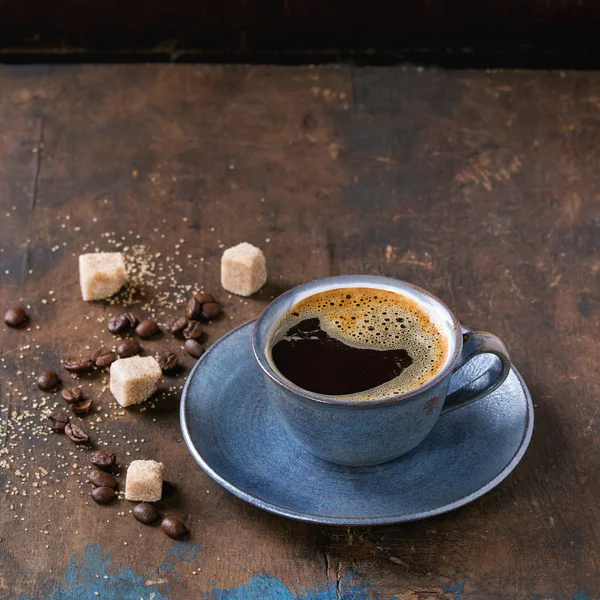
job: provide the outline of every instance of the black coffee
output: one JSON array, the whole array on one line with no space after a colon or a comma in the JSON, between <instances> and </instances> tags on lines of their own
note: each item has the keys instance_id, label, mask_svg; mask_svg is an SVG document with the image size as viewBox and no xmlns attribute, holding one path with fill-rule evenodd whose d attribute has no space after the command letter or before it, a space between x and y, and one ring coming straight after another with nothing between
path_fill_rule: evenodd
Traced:
<instances>
[{"instance_id":1,"label":"black coffee","mask_svg":"<svg viewBox=\"0 0 600 600\"><path fill-rule=\"evenodd\" d=\"M442 367L446 357L446 340L415 301L394 292L367 288L342 288L311 296L295 305L288 315L284 316L276 328L271 351L273 363L282 375L304 390L326 395L348 395L365 400L386 397L413 389L431 379Z\"/></svg>"}]
</instances>

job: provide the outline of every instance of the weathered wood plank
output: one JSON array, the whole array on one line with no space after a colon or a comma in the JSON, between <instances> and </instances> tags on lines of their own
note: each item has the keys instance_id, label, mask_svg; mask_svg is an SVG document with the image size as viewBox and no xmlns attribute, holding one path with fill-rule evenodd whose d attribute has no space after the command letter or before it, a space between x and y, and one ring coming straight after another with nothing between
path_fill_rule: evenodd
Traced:
<instances>
[{"instance_id":1,"label":"weathered wood plank","mask_svg":"<svg viewBox=\"0 0 600 600\"><path fill-rule=\"evenodd\" d=\"M598 145L600 138L600 76L594 73L428 71L391 69L158 66L17 67L0 69L0 116L1 300L3 307L21 299L31 305L32 331L0 330L2 417L12 423L10 411L31 411L31 426L1 432L13 464L2 470L0 596L44 598L107 597L219 598L221 591L243 586L233 598L369 598L398 599L587 598L599 593L599 461L595 423L600 382L596 361L599 322ZM77 287L76 256L84 247L109 249L123 237L124 245L144 244L165 279L146 291L158 317L171 310L157 308L156 295L172 283L202 284L223 300L227 317L209 328L210 341L260 312L273 294L308 279L345 272L383 273L425 286L448 302L467 325L493 330L504 339L535 397L537 422L532 444L521 465L504 483L474 504L439 518L403 526L347 529L312 526L268 515L230 496L199 471L180 440L175 388L151 409L117 414L99 377L85 388L103 408L93 434L100 442L110 442L125 464L131 455L162 459L176 491L163 505L186 520L194 533L191 541L177 544L131 519L126 501L110 507L95 507L87 497L85 456L63 438L39 435L35 426L43 409L32 406L44 396L32 386L31 373L59 364L59 358L112 341L102 322L113 307L82 304ZM247 302L220 293L218 264L221 248L245 239L264 247L271 276L267 288ZM173 343L165 337L146 345L150 351ZM167 255L182 269L170 277ZM40 466L49 474L36 479Z\"/></svg>"}]
</instances>

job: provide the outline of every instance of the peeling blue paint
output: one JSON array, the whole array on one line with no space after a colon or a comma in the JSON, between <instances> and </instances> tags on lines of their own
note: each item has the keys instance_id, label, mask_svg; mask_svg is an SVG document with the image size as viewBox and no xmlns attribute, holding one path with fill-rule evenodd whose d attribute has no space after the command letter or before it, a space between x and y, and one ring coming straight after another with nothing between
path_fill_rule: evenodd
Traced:
<instances>
[{"instance_id":1,"label":"peeling blue paint","mask_svg":"<svg viewBox=\"0 0 600 600\"><path fill-rule=\"evenodd\" d=\"M339 589L335 583L328 586L324 586L309 590L301 588L293 590L275 577L264 574L253 576L248 583L231 589L217 589L205 594L204 600L341 600L377 600L368 591L373 586L370 582L356 583L350 583L353 575L349 575L340 582Z\"/></svg>"},{"instance_id":2,"label":"peeling blue paint","mask_svg":"<svg viewBox=\"0 0 600 600\"><path fill-rule=\"evenodd\" d=\"M197 556L201 550L202 546L191 541L172 542L171 549L163 561L156 569L156 574L162 576L171 574L177 566L179 562L186 560L187 563L191 563Z\"/></svg>"},{"instance_id":3,"label":"peeling blue paint","mask_svg":"<svg viewBox=\"0 0 600 600\"><path fill-rule=\"evenodd\" d=\"M465 583L470 580L466 577L464 580L458 581L454 587L447 586L443 589L445 593L455 593L453 600L461 600L463 597L463 591Z\"/></svg>"},{"instance_id":4,"label":"peeling blue paint","mask_svg":"<svg viewBox=\"0 0 600 600\"><path fill-rule=\"evenodd\" d=\"M86 546L84 553L78 561L75 555L72 555L68 569L63 584L56 583L55 589L48 595L43 596L45 600L77 600L97 598L104 600L123 600L127 598L134 598L138 600L168 600L168 597L159 590L158 586L149 582L146 577L136 575L131 568L114 563L110 551L104 551L100 543L91 543ZM30 596L21 596L18 600L37 600Z\"/></svg>"},{"instance_id":5,"label":"peeling blue paint","mask_svg":"<svg viewBox=\"0 0 600 600\"><path fill-rule=\"evenodd\" d=\"M161 563L154 569L151 578L136 574L131 568L114 562L110 551L104 550L100 543L89 543L80 559L72 555L63 583L55 582L49 593L43 592L36 596L19 596L17 600L78 600L98 598L102 600L169 600L170 584L180 576L173 571L183 562L190 563L197 558L202 549L200 545L190 541L172 542L170 550ZM274 576L263 573L254 576L245 584L229 589L216 587L216 583L205 581L216 588L203 594L201 600L385 600L373 592L371 582L359 578L354 571L338 583L319 585L313 588L290 587ZM453 594L452 600L467 600L472 595L464 590L470 578L465 578L443 589L445 594ZM593 600L584 590L573 594L553 596L573 600ZM162 578L171 575L170 583L158 584L152 580ZM530 600L545 600L544 596L534 595Z\"/></svg>"}]
</instances>

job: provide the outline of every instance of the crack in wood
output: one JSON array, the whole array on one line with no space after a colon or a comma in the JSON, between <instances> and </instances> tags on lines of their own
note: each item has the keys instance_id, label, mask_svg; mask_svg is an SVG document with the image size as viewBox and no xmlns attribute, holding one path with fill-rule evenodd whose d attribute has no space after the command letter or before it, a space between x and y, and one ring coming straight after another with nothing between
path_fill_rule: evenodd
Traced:
<instances>
[{"instance_id":1,"label":"crack in wood","mask_svg":"<svg viewBox=\"0 0 600 600\"><path fill-rule=\"evenodd\" d=\"M328 555L326 551L323 551L322 554L324 559L325 567L325 573L327 580L329 580L330 572L330 563Z\"/></svg>"},{"instance_id":2,"label":"crack in wood","mask_svg":"<svg viewBox=\"0 0 600 600\"><path fill-rule=\"evenodd\" d=\"M336 600L342 600L341 583L341 563L339 560L336 567L336 591L335 589Z\"/></svg>"}]
</instances>

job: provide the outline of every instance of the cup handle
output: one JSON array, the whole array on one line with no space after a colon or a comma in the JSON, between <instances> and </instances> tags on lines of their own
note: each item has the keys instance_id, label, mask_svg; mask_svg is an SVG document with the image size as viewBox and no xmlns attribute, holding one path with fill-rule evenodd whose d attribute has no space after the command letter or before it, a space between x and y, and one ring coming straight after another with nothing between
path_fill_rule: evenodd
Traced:
<instances>
[{"instance_id":1,"label":"cup handle","mask_svg":"<svg viewBox=\"0 0 600 600\"><path fill-rule=\"evenodd\" d=\"M454 391L447 396L442 410L443 415L459 408L466 406L484 397L499 387L505 380L509 373L511 366L509 355L507 349L499 338L489 333L480 331L468 331L463 334L463 347L460 357L454 370L455 372L463 366L476 355L484 353L494 354L500 359L500 363L496 361L482 374L473 381Z\"/></svg>"}]
</instances>

